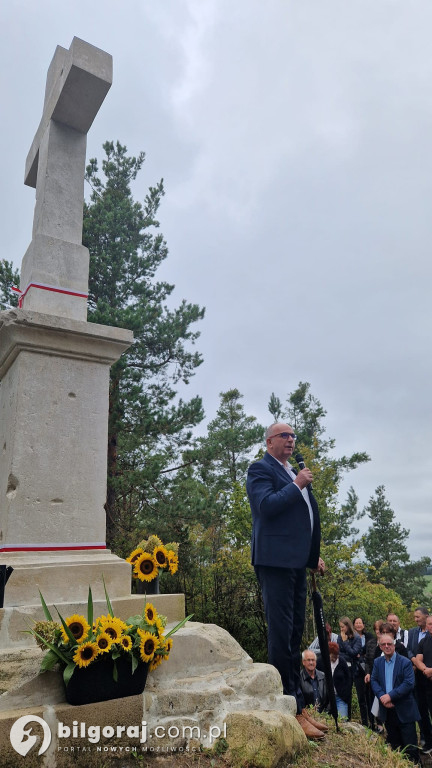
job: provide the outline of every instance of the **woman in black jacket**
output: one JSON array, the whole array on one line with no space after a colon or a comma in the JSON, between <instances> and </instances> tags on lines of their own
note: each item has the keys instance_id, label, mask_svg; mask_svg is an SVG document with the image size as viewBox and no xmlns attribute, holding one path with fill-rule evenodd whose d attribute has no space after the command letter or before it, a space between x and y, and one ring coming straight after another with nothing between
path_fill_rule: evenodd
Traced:
<instances>
[{"instance_id":1,"label":"woman in black jacket","mask_svg":"<svg viewBox=\"0 0 432 768\"><path fill-rule=\"evenodd\" d=\"M351 620L347 617L342 617L339 621L340 633L337 640L340 653L340 658L346 662L351 672L351 688L356 673L357 665L357 659L361 651L361 639L355 631ZM351 719L351 706L352 692L349 698L349 711L348 718Z\"/></svg>"},{"instance_id":2,"label":"woman in black jacket","mask_svg":"<svg viewBox=\"0 0 432 768\"><path fill-rule=\"evenodd\" d=\"M349 703L351 698L352 682L351 672L346 662L340 655L338 643L329 642L329 649L330 659L338 713L341 718L349 719Z\"/></svg>"},{"instance_id":3,"label":"woman in black jacket","mask_svg":"<svg viewBox=\"0 0 432 768\"><path fill-rule=\"evenodd\" d=\"M353 622L353 626L361 641L361 649L356 661L356 667L354 675L354 680L359 706L362 725L368 728L370 717L370 710L372 702L370 698L370 687L365 684L366 664L365 658L367 642L375 640L375 635L365 630L365 626L361 617L356 617Z\"/></svg>"}]
</instances>

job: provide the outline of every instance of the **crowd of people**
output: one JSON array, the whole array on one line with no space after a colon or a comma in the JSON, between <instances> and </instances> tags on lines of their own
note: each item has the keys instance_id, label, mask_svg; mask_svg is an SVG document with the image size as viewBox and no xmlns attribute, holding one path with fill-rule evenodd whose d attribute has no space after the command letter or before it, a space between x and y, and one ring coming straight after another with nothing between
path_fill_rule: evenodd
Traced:
<instances>
[{"instance_id":1,"label":"crowd of people","mask_svg":"<svg viewBox=\"0 0 432 768\"><path fill-rule=\"evenodd\" d=\"M268 427L265 434L266 450L262 458L249 465L246 487L252 516L251 559L262 594L267 626L268 661L280 672L283 692L296 700L297 721L307 736L315 739L322 738L329 726L312 717L307 705L311 704L322 710L328 706L329 693L315 644L301 654L307 593L307 569L324 576L327 567L320 555L321 527L319 508L312 487L314 477L300 453L295 453L297 436L292 426L284 422L275 422ZM374 624L374 633L366 631L362 617L340 619L338 635L328 628L329 652L333 686L339 715L350 720L353 685L356 690L363 725L379 730L385 728L387 739L393 749L403 748L415 762L419 762L416 723L420 723L421 746L425 752L432 753L432 617L425 608L419 607L414 614L416 626L408 631L401 629L398 618L393 612ZM290 462L294 457L297 467Z\"/></svg>"},{"instance_id":2,"label":"crowd of people","mask_svg":"<svg viewBox=\"0 0 432 768\"><path fill-rule=\"evenodd\" d=\"M356 691L361 721L363 725L379 732L386 732L387 741L393 749L403 748L414 762L419 762L419 752L416 723L419 724L421 749L423 753L432 754L432 616L425 607L418 607L414 613L415 626L408 630L401 628L398 616L390 612L384 620L377 620L373 626L373 632L368 632L361 617L357 617L352 621L346 616L339 620L339 634L335 635L328 623L326 627L334 691L339 718L351 719L352 696L353 686ZM302 654L302 668L300 674L300 687L305 707L313 705L318 711L329 710L329 694L317 638ZM319 739L324 737L324 733L318 730L312 736Z\"/></svg>"}]
</instances>

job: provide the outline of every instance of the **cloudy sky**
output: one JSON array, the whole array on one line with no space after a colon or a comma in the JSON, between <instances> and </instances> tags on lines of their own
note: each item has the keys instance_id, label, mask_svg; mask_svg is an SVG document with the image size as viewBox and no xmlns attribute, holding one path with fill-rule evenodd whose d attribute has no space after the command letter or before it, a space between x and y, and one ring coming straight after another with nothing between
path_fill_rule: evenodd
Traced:
<instances>
[{"instance_id":1,"label":"cloudy sky","mask_svg":"<svg viewBox=\"0 0 432 768\"><path fill-rule=\"evenodd\" d=\"M202 395L208 419L215 415L220 392L236 386L243 394L246 411L268 424L267 402L273 390L282 400L302 379L327 410L327 432L336 439L336 455L365 449L373 460L347 477L343 492L353 484L363 506L381 483L400 523L411 530L409 545L411 556L431 555L430 514L432 494L431 415L431 361L432 117L432 3L428 0L176 0L76 0L72 3L50 0L15 0L0 9L0 69L3 119L0 124L2 167L0 180L3 256L19 266L31 238L34 191L23 184L25 159L41 116L47 68L58 44L68 49L75 35L114 55L114 83L89 134L88 157L99 156L105 139L121 140L132 154L144 150L148 158L133 193L142 200L149 185L164 177L166 192L159 219L171 253L159 276L176 284L175 303L184 298L207 307L199 344L205 360L188 390Z\"/></svg>"}]
</instances>

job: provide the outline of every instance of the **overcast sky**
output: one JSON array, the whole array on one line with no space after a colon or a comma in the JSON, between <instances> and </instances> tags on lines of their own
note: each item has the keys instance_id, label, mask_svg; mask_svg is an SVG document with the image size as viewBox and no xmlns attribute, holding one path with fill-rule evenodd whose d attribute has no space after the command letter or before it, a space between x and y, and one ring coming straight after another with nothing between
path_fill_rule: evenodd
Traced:
<instances>
[{"instance_id":1,"label":"overcast sky","mask_svg":"<svg viewBox=\"0 0 432 768\"><path fill-rule=\"evenodd\" d=\"M18 0L3 4L0 13L1 140L2 168L0 183L3 246L1 255L19 265L31 238L35 191L23 185L24 163L41 116L47 68L58 44L68 49L75 35L114 55L114 82L89 134L88 157L101 156L105 139L120 140L132 154L144 150L148 158L133 191L143 201L147 187L164 177L166 192L159 218L171 254L158 276L176 284L175 303L184 298L207 307L198 345L205 358L188 390L203 397L207 418L215 417L220 392L236 386L244 396L245 410L266 424L271 420L266 407L272 390L283 400L301 380L311 382L311 390L327 410L326 429L336 441L335 456L365 450L373 460L348 476L342 491L353 485L363 506L381 483L400 523L410 529L409 549L412 557L431 555L432 458L431 453L431 361L432 109L432 4L430 0L175 0L73 0Z\"/></svg>"}]
</instances>

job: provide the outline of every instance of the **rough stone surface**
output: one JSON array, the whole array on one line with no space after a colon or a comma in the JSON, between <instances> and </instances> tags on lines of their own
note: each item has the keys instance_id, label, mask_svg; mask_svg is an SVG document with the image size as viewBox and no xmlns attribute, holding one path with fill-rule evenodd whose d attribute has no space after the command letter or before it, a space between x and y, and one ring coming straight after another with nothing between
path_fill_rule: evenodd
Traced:
<instances>
[{"instance_id":1,"label":"rough stone surface","mask_svg":"<svg viewBox=\"0 0 432 768\"><path fill-rule=\"evenodd\" d=\"M214 746L219 737L226 738L235 765L274 766L276 760L303 748L306 740L294 717L296 709L295 699L283 695L280 677L273 666L262 664L255 664L228 633L217 626L190 622L175 635L170 659L149 675L144 695L77 707L66 704L61 681L54 673L29 680L0 697L0 756L7 749L8 735L12 722L23 713L23 702L33 702L25 711L39 714L50 723L54 735L49 758L51 768L61 764L58 749L59 744L89 745L87 739L80 736L68 742L57 739L57 722L69 726L75 721L97 726L140 725L144 722L146 729L146 742L129 738L125 732L108 739L101 738L101 744L131 746L151 750L189 749Z\"/></svg>"},{"instance_id":2,"label":"rough stone surface","mask_svg":"<svg viewBox=\"0 0 432 768\"><path fill-rule=\"evenodd\" d=\"M228 750L225 756L228 762L235 768L241 768L252 765L256 768L274 768L282 758L290 758L305 748L307 740L302 729L294 717L273 711L264 711L253 710L245 712L237 712L229 713L226 718Z\"/></svg>"}]
</instances>

